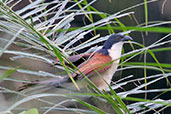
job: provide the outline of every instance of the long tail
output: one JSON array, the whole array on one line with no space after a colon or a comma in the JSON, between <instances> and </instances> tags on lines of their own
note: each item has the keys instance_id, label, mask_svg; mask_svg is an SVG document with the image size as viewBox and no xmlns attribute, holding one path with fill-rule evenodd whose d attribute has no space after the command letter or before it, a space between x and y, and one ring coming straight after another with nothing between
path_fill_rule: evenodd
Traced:
<instances>
[{"instance_id":1,"label":"long tail","mask_svg":"<svg viewBox=\"0 0 171 114\"><path fill-rule=\"evenodd\" d=\"M30 83L26 83L22 86L17 89L19 91L21 91L33 86L38 85L45 85L51 87L59 87L63 85L65 83L69 81L69 77L67 76L65 76L61 78L53 78L46 80L41 81L37 80Z\"/></svg>"}]
</instances>

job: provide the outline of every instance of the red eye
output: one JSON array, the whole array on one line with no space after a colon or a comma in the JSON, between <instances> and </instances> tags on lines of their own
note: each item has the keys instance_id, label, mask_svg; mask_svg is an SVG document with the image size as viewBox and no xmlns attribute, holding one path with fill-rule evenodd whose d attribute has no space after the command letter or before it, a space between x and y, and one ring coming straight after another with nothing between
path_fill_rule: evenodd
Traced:
<instances>
[{"instance_id":1,"label":"red eye","mask_svg":"<svg viewBox=\"0 0 171 114\"><path fill-rule=\"evenodd\" d=\"M118 40L120 40L120 37L115 38Z\"/></svg>"}]
</instances>

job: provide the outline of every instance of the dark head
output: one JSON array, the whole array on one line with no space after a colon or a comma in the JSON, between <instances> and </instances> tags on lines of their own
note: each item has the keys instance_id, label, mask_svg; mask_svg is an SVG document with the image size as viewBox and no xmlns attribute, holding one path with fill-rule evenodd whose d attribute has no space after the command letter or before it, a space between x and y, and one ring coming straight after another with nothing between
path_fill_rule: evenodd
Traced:
<instances>
[{"instance_id":1,"label":"dark head","mask_svg":"<svg viewBox=\"0 0 171 114\"><path fill-rule=\"evenodd\" d=\"M121 34L112 34L106 41L104 44L102 49L110 49L111 48L113 44L124 41L133 40L130 36L126 36Z\"/></svg>"}]
</instances>

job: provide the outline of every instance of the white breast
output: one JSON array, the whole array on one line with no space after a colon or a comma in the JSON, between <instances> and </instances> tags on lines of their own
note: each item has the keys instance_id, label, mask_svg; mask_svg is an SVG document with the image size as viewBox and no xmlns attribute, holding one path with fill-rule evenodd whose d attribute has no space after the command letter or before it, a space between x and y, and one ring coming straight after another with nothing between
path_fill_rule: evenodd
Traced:
<instances>
[{"instance_id":1,"label":"white breast","mask_svg":"<svg viewBox=\"0 0 171 114\"><path fill-rule=\"evenodd\" d=\"M109 51L109 55L110 55L113 61L112 65L104 74L103 72L103 77L105 81L109 84L110 84L112 78L115 72L116 71L120 60L122 48L123 46L123 42L119 42L116 44L114 44L110 50L107 51Z\"/></svg>"},{"instance_id":2,"label":"white breast","mask_svg":"<svg viewBox=\"0 0 171 114\"><path fill-rule=\"evenodd\" d=\"M123 45L123 42L119 42L115 44L110 48L112 49L108 50L109 52L110 57L111 55L112 60L115 60L121 57L121 53Z\"/></svg>"}]
</instances>

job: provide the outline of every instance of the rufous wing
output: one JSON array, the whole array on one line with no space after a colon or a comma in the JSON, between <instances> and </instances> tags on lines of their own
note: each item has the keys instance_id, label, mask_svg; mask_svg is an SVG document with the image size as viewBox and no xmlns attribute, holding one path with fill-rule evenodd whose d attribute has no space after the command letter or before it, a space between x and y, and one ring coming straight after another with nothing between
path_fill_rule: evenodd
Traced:
<instances>
[{"instance_id":1,"label":"rufous wing","mask_svg":"<svg viewBox=\"0 0 171 114\"><path fill-rule=\"evenodd\" d=\"M109 63L113 60L112 59L110 56L106 55L104 55L101 53L96 52L91 59L86 62L85 62L79 66L78 67L79 70L85 75L87 75L93 72L97 72L95 71L99 72L99 73L104 71L110 68L111 67L111 63ZM76 74L80 75L80 72L78 71L76 71Z\"/></svg>"}]
</instances>

